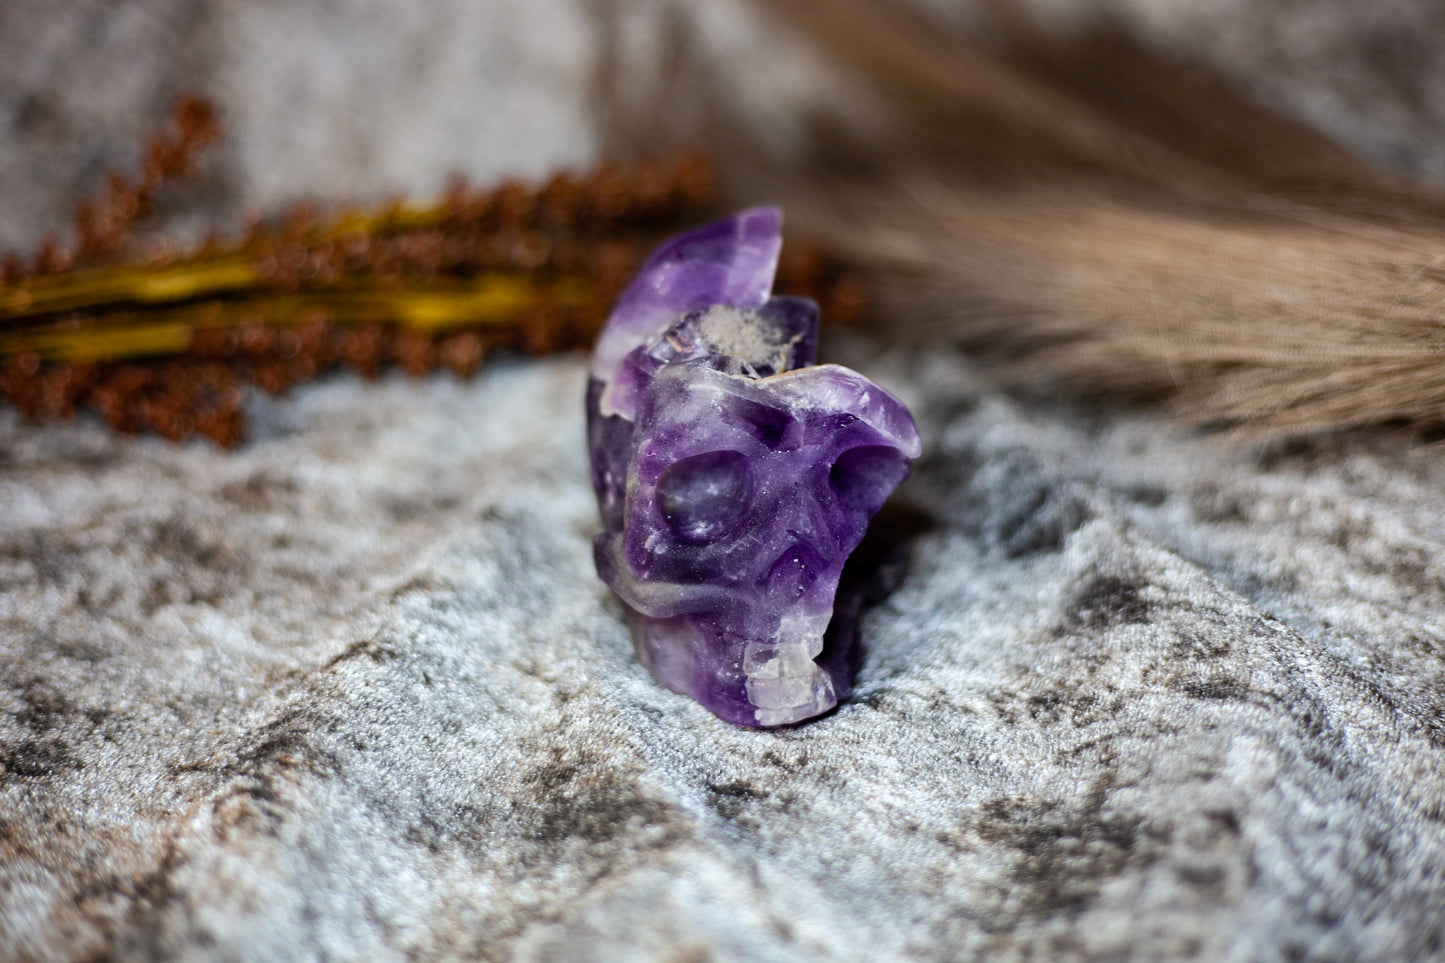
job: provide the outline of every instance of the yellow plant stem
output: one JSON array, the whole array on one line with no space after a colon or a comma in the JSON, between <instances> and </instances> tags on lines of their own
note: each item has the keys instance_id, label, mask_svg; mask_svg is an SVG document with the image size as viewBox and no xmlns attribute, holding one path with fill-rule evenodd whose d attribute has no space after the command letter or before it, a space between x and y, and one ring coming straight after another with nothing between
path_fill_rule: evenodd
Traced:
<instances>
[{"instance_id":1,"label":"yellow plant stem","mask_svg":"<svg viewBox=\"0 0 1445 963\"><path fill-rule=\"evenodd\" d=\"M248 241L235 246L178 263L156 266L135 264L87 268L31 278L0 286L0 322L41 314L93 309L116 304L167 304L248 290L262 284L264 280L254 263L258 244ZM441 225L452 215L446 204L398 205L379 209L344 212L331 219L302 229L290 241L303 247L350 237L374 236Z\"/></svg>"},{"instance_id":2,"label":"yellow plant stem","mask_svg":"<svg viewBox=\"0 0 1445 963\"><path fill-rule=\"evenodd\" d=\"M95 268L27 279L0 288L0 323L33 315L91 309L116 304L165 304L228 293L256 287L262 279L249 257L230 256L165 266L131 266Z\"/></svg>"},{"instance_id":3,"label":"yellow plant stem","mask_svg":"<svg viewBox=\"0 0 1445 963\"><path fill-rule=\"evenodd\" d=\"M375 283L339 290L191 301L139 311L115 311L0 332L0 357L32 352L43 358L79 362L179 353L190 349L197 329L262 324L291 327L319 317L339 324L393 323L426 336L471 326L501 326L515 321L530 307L545 305L567 308L580 305L592 294L593 284L583 277L565 277L542 282L523 274L492 272L462 282L428 282L425 286L395 287ZM197 290L177 283L171 290Z\"/></svg>"}]
</instances>

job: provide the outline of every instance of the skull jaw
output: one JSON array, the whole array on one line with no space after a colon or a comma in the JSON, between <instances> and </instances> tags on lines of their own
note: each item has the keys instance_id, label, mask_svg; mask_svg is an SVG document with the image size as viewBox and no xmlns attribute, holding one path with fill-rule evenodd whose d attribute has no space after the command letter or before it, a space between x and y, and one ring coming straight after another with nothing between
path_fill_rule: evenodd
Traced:
<instances>
[{"instance_id":1,"label":"skull jaw","mask_svg":"<svg viewBox=\"0 0 1445 963\"><path fill-rule=\"evenodd\" d=\"M761 639L740 637L722 628L728 622L694 612L663 618L649 617L628 605L627 618L638 656L657 681L674 691L692 697L724 721L743 726L770 728L798 723L830 711L848 695L860 655L855 620L850 617L785 617L772 637Z\"/></svg>"}]
</instances>

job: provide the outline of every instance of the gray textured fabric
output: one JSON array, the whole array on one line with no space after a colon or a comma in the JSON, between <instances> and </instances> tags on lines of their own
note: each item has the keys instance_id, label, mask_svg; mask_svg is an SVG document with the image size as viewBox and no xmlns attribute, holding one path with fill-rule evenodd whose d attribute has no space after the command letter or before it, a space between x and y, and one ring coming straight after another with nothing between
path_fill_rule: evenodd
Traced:
<instances>
[{"instance_id":1,"label":"gray textured fabric","mask_svg":"<svg viewBox=\"0 0 1445 963\"><path fill-rule=\"evenodd\" d=\"M591 571L590 539L597 526L582 447L582 358L493 365L473 382L333 379L254 406L255 441L236 452L115 436L91 421L36 428L0 411L0 958L701 960L1060 959L1445 959L1445 456L1375 435L1249 450L1178 432L1150 414L1003 393L949 352L884 353L846 344L842 355L914 404L928 450L903 494L917 519L900 588L867 618L868 655L854 699L820 722L774 734L735 729L654 684L633 658L619 612ZM485 175L586 156L575 6L503 3L409 19L412 5L376 3L347 30L331 5L152 3L123 5L17 3L0 12L0 107L17 137L0 149L0 238L32 240L94 170L125 160L174 87L199 76L219 94L237 135L202 206L213 214L303 191L426 190L448 165ZM386 86L361 75L389 35L429 67ZM1149 36L1200 15L1197 3L1117 5ZM445 53L448 38L486 38L476 57ZM1262 22L1290 22L1284 2L1248 6ZM1293 90L1352 88L1349 79L1310 77ZM550 10L565 56L536 38ZM1404 24L1431 6L1395 6Z\"/></svg>"},{"instance_id":2,"label":"gray textured fabric","mask_svg":"<svg viewBox=\"0 0 1445 963\"><path fill-rule=\"evenodd\" d=\"M1441 462L1434 450L1231 452L1118 411L1101 418L981 391L963 362L937 355L891 357L869 369L916 404L930 451L905 491L933 524L914 539L904 584L866 623L871 646L857 695L831 718L783 733L736 730L654 684L631 656L619 613L591 572L589 538L596 525L581 441L582 360L496 367L474 383L334 380L260 412L267 433L240 453L115 438L93 424L36 430L3 421L3 613L0 945L46 957L107 948L122 955L400 957L409 953L531 959L715 958L763 959L1008 958L1421 959L1445 946L1445 762Z\"/></svg>"}]
</instances>

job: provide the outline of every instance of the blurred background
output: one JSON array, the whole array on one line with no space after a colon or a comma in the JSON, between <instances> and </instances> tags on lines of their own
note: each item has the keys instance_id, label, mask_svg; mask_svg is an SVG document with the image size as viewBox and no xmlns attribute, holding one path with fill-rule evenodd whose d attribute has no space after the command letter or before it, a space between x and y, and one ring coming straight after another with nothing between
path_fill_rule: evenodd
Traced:
<instances>
[{"instance_id":1,"label":"blurred background","mask_svg":"<svg viewBox=\"0 0 1445 963\"><path fill-rule=\"evenodd\" d=\"M678 36L687 36L694 69L715 73L769 145L797 150L802 116L823 106L856 112L858 85L825 68L795 26L739 0L702 4L648 0L442 0L421 10L402 0L288 3L232 0L78 0L66 4L12 0L0 12L0 246L23 248L70 222L76 198L94 192L108 170L133 164L144 136L166 118L180 93L202 94L220 107L228 134L211 161L206 202L218 214L273 210L297 198L359 200L397 192L436 193L453 172L483 180L590 164L612 135L594 94L609 42L634 93L676 69ZM1108 30L1161 57L1222 81L1245 98L1313 127L1376 165L1433 182L1445 179L1445 65L1445 10L1422 0L1362 4L1341 0L931 0L874 5L918 10L941 30L981 40L998 37L999 10L1021 11L1062 34ZM694 135L700 91L679 83L669 91L679 117L665 119L671 129Z\"/></svg>"},{"instance_id":2,"label":"blurred background","mask_svg":"<svg viewBox=\"0 0 1445 963\"><path fill-rule=\"evenodd\" d=\"M1431 2L1103 0L839 0L824 7L795 0L616 0L410 4L373 0L358 4L140 0L62 4L16 0L0 14L0 247L31 255L53 270L87 245L73 225L78 201L104 195L108 177L135 170L148 140L184 95L211 105L225 135L188 164L192 180L146 197L138 226L182 249L211 234L224 238L310 203L317 210L439 198L458 177L478 187L700 151L718 177L710 211L768 201L788 206L791 233L861 272L891 338L966 343L1020 375L1166 402L1191 421L1276 433L1383 423L1438 424L1445 414L1433 360L1445 207L1432 187L1445 178L1444 10ZM135 243L112 252L133 257L156 249Z\"/></svg>"}]
</instances>

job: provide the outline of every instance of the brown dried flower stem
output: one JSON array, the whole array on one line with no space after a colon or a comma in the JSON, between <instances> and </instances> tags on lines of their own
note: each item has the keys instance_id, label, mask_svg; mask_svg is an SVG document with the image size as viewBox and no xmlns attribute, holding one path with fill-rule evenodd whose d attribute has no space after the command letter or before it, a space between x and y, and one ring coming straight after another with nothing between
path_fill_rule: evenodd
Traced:
<instances>
[{"instance_id":1,"label":"brown dried flower stem","mask_svg":"<svg viewBox=\"0 0 1445 963\"><path fill-rule=\"evenodd\" d=\"M241 255L161 266L129 265L100 267L25 279L0 288L0 331L8 322L64 311L92 310L116 304L165 304L255 288L263 280L252 259Z\"/></svg>"},{"instance_id":2,"label":"brown dried flower stem","mask_svg":"<svg viewBox=\"0 0 1445 963\"><path fill-rule=\"evenodd\" d=\"M559 309L576 309L587 303L596 285L584 277L567 277L543 280L520 274L495 272L460 281L437 280L406 288L366 281L347 289L170 303L160 298L130 297L134 303L161 302L155 309L111 311L83 321L73 317L8 330L0 329L0 357L30 352L45 360L92 361L181 353L191 349L198 331L259 322L284 328L321 316L336 324L391 323L403 329L429 335L465 327L515 324L528 310L544 306ZM193 290L168 278L163 284L150 286L145 293Z\"/></svg>"},{"instance_id":3,"label":"brown dried flower stem","mask_svg":"<svg viewBox=\"0 0 1445 963\"><path fill-rule=\"evenodd\" d=\"M623 172L606 166L582 178L561 174L534 188L511 181L481 192L456 183L439 204L396 203L319 218L300 208L228 245L209 243L191 254L119 261L131 229L163 180L190 166L197 148L214 132L214 114L191 103L177 123L180 134L154 141L145 173L135 182L115 175L107 203L87 206L78 219L78 258L50 241L35 255L33 271L13 257L0 280L0 394L29 418L64 417L88 407L124 433L150 430L177 441L199 433L226 447L244 437L244 388L252 384L275 394L343 365L372 378L392 364L417 377L439 368L467 377L497 348L537 353L591 345L611 304L654 242L704 216L712 184L709 167L693 154ZM865 304L863 288L817 252L793 246L779 268L782 289L815 296L836 321L857 320Z\"/></svg>"}]
</instances>

